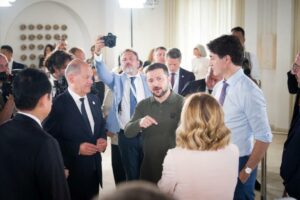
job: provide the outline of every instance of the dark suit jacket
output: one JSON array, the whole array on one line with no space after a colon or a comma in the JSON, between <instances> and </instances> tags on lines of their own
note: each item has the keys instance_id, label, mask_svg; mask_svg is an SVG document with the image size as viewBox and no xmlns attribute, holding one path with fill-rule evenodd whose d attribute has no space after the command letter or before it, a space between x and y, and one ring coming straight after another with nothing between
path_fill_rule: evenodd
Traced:
<instances>
[{"instance_id":1,"label":"dark suit jacket","mask_svg":"<svg viewBox=\"0 0 300 200\"><path fill-rule=\"evenodd\" d=\"M1 182L0 193L0 199L7 200L26 199L35 200L46 199L61 200L70 199L70 196L66 179L64 173L63 159L62 158L58 143L54 138L43 130L38 123L29 117L18 113L13 119L0 126L0 178Z\"/></svg>"},{"instance_id":2,"label":"dark suit jacket","mask_svg":"<svg viewBox=\"0 0 300 200\"><path fill-rule=\"evenodd\" d=\"M179 73L179 79L178 94L182 95L183 90L189 83L190 82L195 80L195 75L193 73L186 70L182 68L180 68Z\"/></svg>"},{"instance_id":3,"label":"dark suit jacket","mask_svg":"<svg viewBox=\"0 0 300 200\"><path fill-rule=\"evenodd\" d=\"M298 115L295 119L294 123L291 126L289 132L288 137L284 145L283 153L282 157L282 161L280 169L280 174L284 181L285 188L289 195L297 199L300 199L300 144L300 115Z\"/></svg>"},{"instance_id":4,"label":"dark suit jacket","mask_svg":"<svg viewBox=\"0 0 300 200\"><path fill-rule=\"evenodd\" d=\"M103 82L101 81L97 81L99 82L93 82L92 88L91 89L91 93L97 95L100 101L100 105L102 106L104 98L105 92L105 86Z\"/></svg>"},{"instance_id":5,"label":"dark suit jacket","mask_svg":"<svg viewBox=\"0 0 300 200\"><path fill-rule=\"evenodd\" d=\"M23 64L13 61L12 66L12 71L14 75L14 71L18 71L26 68L27 67Z\"/></svg>"},{"instance_id":6,"label":"dark suit jacket","mask_svg":"<svg viewBox=\"0 0 300 200\"><path fill-rule=\"evenodd\" d=\"M291 74L291 72L290 70L287 74L288 78L287 85L288 83L288 89L290 94L297 94L296 97L294 107L293 114L290 126L294 123L294 121L299 113L299 107L298 102L300 98L300 89L298 87L298 83L295 75Z\"/></svg>"},{"instance_id":7,"label":"dark suit jacket","mask_svg":"<svg viewBox=\"0 0 300 200\"><path fill-rule=\"evenodd\" d=\"M94 195L93 187L99 189L99 181L102 186L102 180L101 157L100 153L90 156L85 156L79 155L79 148L80 144L86 142L96 144L97 138L102 138L106 139L106 135L104 129L105 124L102 115L100 102L96 95L88 94L87 96L95 124L94 129L94 134L85 122L75 102L67 89L66 91L54 99L52 109L48 117L44 123L44 128L57 139L60 145L62 152L65 166L69 171L68 181L72 199L75 195L78 196L84 194ZM97 178L97 181L92 180L92 178Z\"/></svg>"},{"instance_id":8,"label":"dark suit jacket","mask_svg":"<svg viewBox=\"0 0 300 200\"><path fill-rule=\"evenodd\" d=\"M201 80L197 80L189 82L189 84L184 88L183 89L181 95L183 96L187 96L187 95L199 92L205 92L206 90L206 86L205 79L199 79Z\"/></svg>"}]
</instances>

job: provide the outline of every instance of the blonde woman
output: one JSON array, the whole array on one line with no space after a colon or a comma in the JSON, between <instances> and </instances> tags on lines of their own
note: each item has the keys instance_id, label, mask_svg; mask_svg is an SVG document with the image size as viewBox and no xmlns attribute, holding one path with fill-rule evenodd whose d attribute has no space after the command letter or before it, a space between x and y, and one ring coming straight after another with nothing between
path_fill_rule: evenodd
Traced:
<instances>
[{"instance_id":1,"label":"blonde woman","mask_svg":"<svg viewBox=\"0 0 300 200\"><path fill-rule=\"evenodd\" d=\"M230 143L230 130L225 126L223 112L221 107L217 101L211 95L196 93L187 98L182 111L180 124L176 131L177 136L176 141L176 148L169 150L164 160L162 177L158 184L159 188L164 191L172 194L180 200L203 199L207 200L212 199L233 199L234 191L238 177L238 161L239 155L238 148L234 145Z\"/></svg>"}]
</instances>

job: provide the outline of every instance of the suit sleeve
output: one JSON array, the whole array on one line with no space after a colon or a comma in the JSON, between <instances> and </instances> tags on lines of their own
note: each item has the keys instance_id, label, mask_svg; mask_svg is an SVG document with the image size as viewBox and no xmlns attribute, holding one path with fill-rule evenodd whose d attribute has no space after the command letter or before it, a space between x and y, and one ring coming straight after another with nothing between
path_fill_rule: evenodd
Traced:
<instances>
[{"instance_id":1,"label":"suit sleeve","mask_svg":"<svg viewBox=\"0 0 300 200\"><path fill-rule=\"evenodd\" d=\"M114 78L113 72L109 72L106 66L100 58L96 57L95 60L96 65L97 73L100 78L109 88L113 90Z\"/></svg>"},{"instance_id":2,"label":"suit sleeve","mask_svg":"<svg viewBox=\"0 0 300 200\"><path fill-rule=\"evenodd\" d=\"M64 155L74 156L78 156L79 150L80 142L70 141L63 139L62 140L62 135L63 117L64 117L62 112L64 112L63 103L55 101L54 101L51 112L44 122L43 125L44 129L55 138L59 142L61 150L62 151Z\"/></svg>"},{"instance_id":3,"label":"suit sleeve","mask_svg":"<svg viewBox=\"0 0 300 200\"><path fill-rule=\"evenodd\" d=\"M66 179L64 173L64 169L62 157L57 142L52 138L48 138L41 146L39 154L37 155L36 164L36 170L37 184L40 190L41 199L54 200L66 200L70 199L69 191Z\"/></svg>"},{"instance_id":4,"label":"suit sleeve","mask_svg":"<svg viewBox=\"0 0 300 200\"><path fill-rule=\"evenodd\" d=\"M100 129L100 137L106 140L107 140L106 130L105 129L106 121L103 116L103 114L101 108L101 100L98 98L97 97L98 101L99 109L100 115L99 113L100 119L100 124L101 122Z\"/></svg>"},{"instance_id":5,"label":"suit sleeve","mask_svg":"<svg viewBox=\"0 0 300 200\"><path fill-rule=\"evenodd\" d=\"M292 74L290 70L287 74L288 78L287 82L289 93L293 94L297 94L298 90L298 83L295 75Z\"/></svg>"}]
</instances>

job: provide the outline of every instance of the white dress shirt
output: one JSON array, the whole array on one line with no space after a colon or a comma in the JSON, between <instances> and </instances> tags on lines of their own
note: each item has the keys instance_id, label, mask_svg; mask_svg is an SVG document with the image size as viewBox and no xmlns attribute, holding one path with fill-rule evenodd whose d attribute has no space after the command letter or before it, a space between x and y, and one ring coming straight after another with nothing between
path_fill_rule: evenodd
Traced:
<instances>
[{"instance_id":1,"label":"white dress shirt","mask_svg":"<svg viewBox=\"0 0 300 200\"><path fill-rule=\"evenodd\" d=\"M88 118L91 128L93 134L94 132L94 125L95 125L91 110L88 100L87 96L86 95L82 97L77 94L74 92L68 87L68 90L71 96L75 102L79 110L80 113L81 111L81 103L80 98L84 98L84 103Z\"/></svg>"},{"instance_id":2,"label":"white dress shirt","mask_svg":"<svg viewBox=\"0 0 300 200\"><path fill-rule=\"evenodd\" d=\"M121 129L124 129L126 124L130 121L131 116L130 115L130 96L131 82L130 77L134 77L132 76L127 75L127 77L126 81L124 85L123 96L121 103L121 112L119 112L119 122ZM138 103L145 98L144 87L144 85L141 77L138 73L135 77L134 83L136 88L136 94L134 94Z\"/></svg>"},{"instance_id":3,"label":"white dress shirt","mask_svg":"<svg viewBox=\"0 0 300 200\"><path fill-rule=\"evenodd\" d=\"M176 70L174 77L175 75L174 80L174 84L172 88L171 81L170 82L170 89L171 87L173 91L178 94L179 86L179 72L180 68L178 68L177 72ZM169 71L170 80L171 80L172 72Z\"/></svg>"}]
</instances>

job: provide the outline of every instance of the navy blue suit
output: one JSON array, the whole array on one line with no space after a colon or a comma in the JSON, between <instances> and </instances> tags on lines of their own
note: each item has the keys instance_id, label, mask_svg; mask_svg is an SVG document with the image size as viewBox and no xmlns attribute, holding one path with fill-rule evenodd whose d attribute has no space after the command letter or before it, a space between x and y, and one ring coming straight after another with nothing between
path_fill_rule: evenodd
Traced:
<instances>
[{"instance_id":1,"label":"navy blue suit","mask_svg":"<svg viewBox=\"0 0 300 200\"><path fill-rule=\"evenodd\" d=\"M18 71L26 68L27 67L23 64L13 61L12 66L12 71L14 74L14 71Z\"/></svg>"},{"instance_id":2,"label":"navy blue suit","mask_svg":"<svg viewBox=\"0 0 300 200\"><path fill-rule=\"evenodd\" d=\"M96 95L88 94L87 96L95 124L93 133L85 121L75 102L70 94L67 90L56 98L53 103L52 109L44 124L45 129L57 139L60 145L63 156L65 166L69 171L68 182L72 199L89 200L99 192L99 182L102 186L101 154L97 153L91 156L87 156L79 155L79 148L80 144L86 142L96 144L97 138L102 138L106 139L105 128L105 123L102 115L100 101Z\"/></svg>"},{"instance_id":3,"label":"navy blue suit","mask_svg":"<svg viewBox=\"0 0 300 200\"><path fill-rule=\"evenodd\" d=\"M206 90L206 84L205 79L199 79L201 80L197 80L189 82L189 84L184 88L183 89L181 94L182 96L186 96L194 93L201 92L205 92Z\"/></svg>"},{"instance_id":4,"label":"navy blue suit","mask_svg":"<svg viewBox=\"0 0 300 200\"><path fill-rule=\"evenodd\" d=\"M297 94L295 99L295 103L293 113L293 115L290 126L294 123L294 121L299 113L299 105L298 105L300 98L300 88L298 88L298 83L295 75L292 74L290 70L287 74L288 78L288 83L287 81L288 89L290 94Z\"/></svg>"},{"instance_id":5,"label":"navy blue suit","mask_svg":"<svg viewBox=\"0 0 300 200\"><path fill-rule=\"evenodd\" d=\"M21 114L17 114L13 119L8 121L0 126L0 178L1 182L0 193L0 199L13 200L19 199L42 200L66 200L70 199L70 196L68 187L64 172L64 168L62 156L57 142L52 136L45 132L37 122L28 116Z\"/></svg>"},{"instance_id":6,"label":"navy blue suit","mask_svg":"<svg viewBox=\"0 0 300 200\"><path fill-rule=\"evenodd\" d=\"M292 197L297 198L295 199L300 199L300 144L300 116L298 113L298 116L294 119L294 123L291 126L289 132L288 137L284 145L283 153L282 157L282 161L280 169L280 174L284 181L283 183L288 194Z\"/></svg>"},{"instance_id":7,"label":"navy blue suit","mask_svg":"<svg viewBox=\"0 0 300 200\"><path fill-rule=\"evenodd\" d=\"M195 76L194 73L188 71L182 68L180 68L179 73L179 81L178 90L178 94L182 95L183 93L184 88L187 87L187 86L190 82L195 80Z\"/></svg>"}]
</instances>

